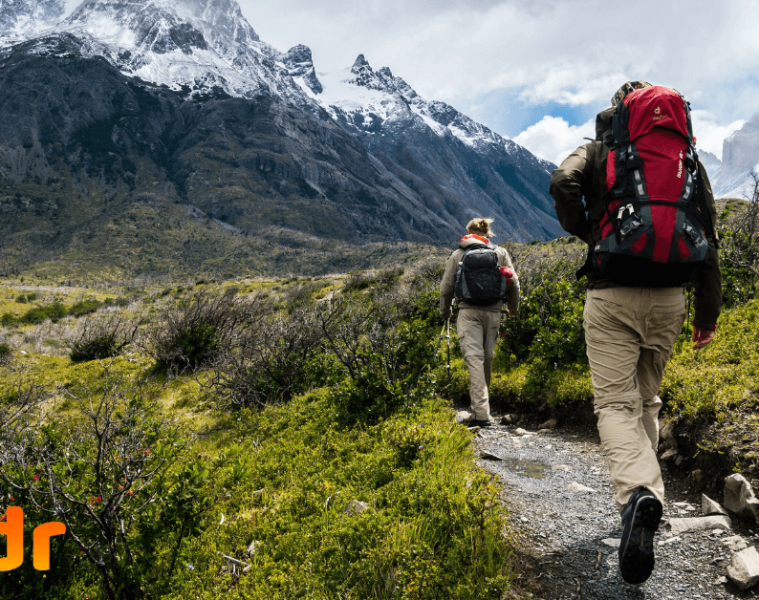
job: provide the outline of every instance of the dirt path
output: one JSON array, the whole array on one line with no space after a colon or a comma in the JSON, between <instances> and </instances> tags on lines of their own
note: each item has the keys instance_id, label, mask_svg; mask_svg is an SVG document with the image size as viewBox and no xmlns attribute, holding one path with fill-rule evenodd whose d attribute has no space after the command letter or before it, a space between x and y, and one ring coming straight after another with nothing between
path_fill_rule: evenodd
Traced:
<instances>
[{"instance_id":1,"label":"dirt path","mask_svg":"<svg viewBox=\"0 0 759 600\"><path fill-rule=\"evenodd\" d=\"M483 456L480 462L487 471L498 476L503 488L501 498L511 513L510 521L520 537L517 552L519 567L517 586L537 599L548 600L580 599L585 600L677 600L755 598L754 591L741 592L732 582L725 581L732 552L721 540L739 533L749 545L759 546L759 534L734 518L732 530L672 534L667 525L661 527L656 538L656 566L650 579L641 586L625 584L619 573L616 542L621 537L621 520L612 499L612 488L603 453L594 434L560 431L526 436L515 435L515 427L498 426L479 431L474 445ZM664 467L664 477L668 495L664 510L664 518L701 516L701 495L670 475ZM573 491L574 484L579 484L594 491ZM483 453L489 453L499 458L487 458Z\"/></svg>"}]
</instances>

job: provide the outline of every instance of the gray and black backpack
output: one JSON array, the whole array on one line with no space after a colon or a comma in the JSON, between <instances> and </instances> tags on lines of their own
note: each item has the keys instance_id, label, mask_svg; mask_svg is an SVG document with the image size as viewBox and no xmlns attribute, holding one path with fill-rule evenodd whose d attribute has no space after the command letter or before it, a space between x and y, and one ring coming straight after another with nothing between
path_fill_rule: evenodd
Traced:
<instances>
[{"instance_id":1,"label":"gray and black backpack","mask_svg":"<svg viewBox=\"0 0 759 600\"><path fill-rule=\"evenodd\" d=\"M498 253L493 246L478 246L466 250L458 268L454 290L457 300L475 306L487 306L506 299L507 293L507 278L502 275L499 269Z\"/></svg>"}]
</instances>

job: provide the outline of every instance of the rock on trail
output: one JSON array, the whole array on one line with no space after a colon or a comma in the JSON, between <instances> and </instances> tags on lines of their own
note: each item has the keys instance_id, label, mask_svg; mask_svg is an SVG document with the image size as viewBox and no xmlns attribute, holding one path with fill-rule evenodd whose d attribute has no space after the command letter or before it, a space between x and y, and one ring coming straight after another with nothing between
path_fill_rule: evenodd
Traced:
<instances>
[{"instance_id":1,"label":"rock on trail","mask_svg":"<svg viewBox=\"0 0 759 600\"><path fill-rule=\"evenodd\" d=\"M678 600L754 598L759 586L743 591L729 578L739 571L753 569L753 552L738 556L735 549L744 548L738 537L750 548L759 545L759 535L745 521L720 515L708 517L711 526L703 529L702 498L695 490L685 495L671 491L677 486L669 486L667 466L663 466L668 493L664 508L663 522L655 538L656 565L650 579L639 587L625 583L619 573L617 549L621 531L621 520L613 499L613 492L604 455L596 438L557 429L542 433L517 432L514 426L499 425L478 431L474 443L479 455L489 457L480 461L481 466L500 480L502 487L501 500L510 512L510 524L516 537L517 575L514 585L524 592L531 592L535 600L581 599L586 600Z\"/></svg>"}]
</instances>

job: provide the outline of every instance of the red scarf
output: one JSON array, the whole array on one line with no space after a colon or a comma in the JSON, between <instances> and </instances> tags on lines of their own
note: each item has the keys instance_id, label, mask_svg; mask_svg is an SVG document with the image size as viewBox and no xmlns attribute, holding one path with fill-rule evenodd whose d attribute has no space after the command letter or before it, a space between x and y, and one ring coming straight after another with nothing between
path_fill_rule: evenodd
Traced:
<instances>
[{"instance_id":1,"label":"red scarf","mask_svg":"<svg viewBox=\"0 0 759 600\"><path fill-rule=\"evenodd\" d=\"M490 245L490 240L485 237L474 234L468 234L461 239L461 242L472 239L475 239L487 245Z\"/></svg>"}]
</instances>

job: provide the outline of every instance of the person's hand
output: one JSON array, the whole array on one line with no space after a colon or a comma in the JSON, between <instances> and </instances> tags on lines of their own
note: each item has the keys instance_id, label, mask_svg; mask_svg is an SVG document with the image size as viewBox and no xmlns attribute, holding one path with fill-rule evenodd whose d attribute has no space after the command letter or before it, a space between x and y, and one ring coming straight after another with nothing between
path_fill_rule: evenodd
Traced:
<instances>
[{"instance_id":1,"label":"person's hand","mask_svg":"<svg viewBox=\"0 0 759 600\"><path fill-rule=\"evenodd\" d=\"M710 329L702 329L694 325L692 340L695 343L693 349L696 351L703 349L713 341L716 328L716 324Z\"/></svg>"}]
</instances>

